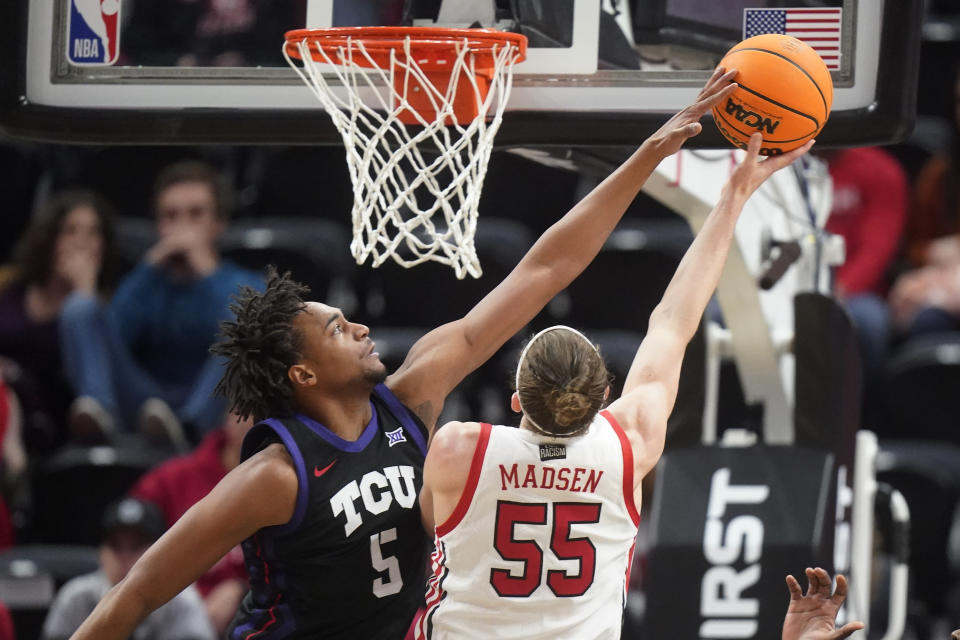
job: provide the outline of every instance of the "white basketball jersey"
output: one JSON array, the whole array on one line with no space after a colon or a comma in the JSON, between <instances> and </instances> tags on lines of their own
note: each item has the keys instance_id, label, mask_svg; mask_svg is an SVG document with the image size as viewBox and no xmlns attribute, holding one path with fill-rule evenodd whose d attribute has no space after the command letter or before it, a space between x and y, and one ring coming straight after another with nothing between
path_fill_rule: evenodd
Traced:
<instances>
[{"instance_id":1,"label":"white basketball jersey","mask_svg":"<svg viewBox=\"0 0 960 640\"><path fill-rule=\"evenodd\" d=\"M601 412L583 435L571 438L552 438L521 429L483 424L464 491L449 520L437 526L431 576L426 595L426 612L417 627L417 639L434 640L477 638L504 640L611 639L619 638L630 567L639 519L633 496L633 463L628 438L609 412Z\"/></svg>"}]
</instances>

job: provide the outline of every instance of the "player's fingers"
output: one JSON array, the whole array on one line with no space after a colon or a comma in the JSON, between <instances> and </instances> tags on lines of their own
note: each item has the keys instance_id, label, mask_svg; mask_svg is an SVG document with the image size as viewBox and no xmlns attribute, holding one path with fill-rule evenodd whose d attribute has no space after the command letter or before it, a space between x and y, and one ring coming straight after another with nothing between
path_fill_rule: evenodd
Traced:
<instances>
[{"instance_id":1,"label":"player's fingers","mask_svg":"<svg viewBox=\"0 0 960 640\"><path fill-rule=\"evenodd\" d=\"M748 142L746 158L743 160L744 164L751 163L756 163L759 156L759 153L764 139L760 133L754 133L750 138Z\"/></svg>"},{"instance_id":2,"label":"player's fingers","mask_svg":"<svg viewBox=\"0 0 960 640\"><path fill-rule=\"evenodd\" d=\"M681 136L682 134L685 138L689 138L698 135L702 129L702 127L699 122L696 122L685 125L680 128Z\"/></svg>"},{"instance_id":3,"label":"player's fingers","mask_svg":"<svg viewBox=\"0 0 960 640\"><path fill-rule=\"evenodd\" d=\"M840 640L847 638L855 632L864 628L864 624L862 622L856 621L847 624L837 630L830 636L831 640Z\"/></svg>"},{"instance_id":4,"label":"player's fingers","mask_svg":"<svg viewBox=\"0 0 960 640\"><path fill-rule=\"evenodd\" d=\"M800 586L796 579L791 575L786 575L786 581L787 587L790 594L790 600L799 600L802 596L802 591Z\"/></svg>"},{"instance_id":5,"label":"player's fingers","mask_svg":"<svg viewBox=\"0 0 960 640\"><path fill-rule=\"evenodd\" d=\"M808 584L807 590L805 595L808 596L814 595L819 589L818 579L813 569L809 567L805 569L805 573L807 578Z\"/></svg>"},{"instance_id":6,"label":"player's fingers","mask_svg":"<svg viewBox=\"0 0 960 640\"><path fill-rule=\"evenodd\" d=\"M836 588L833 597L834 602L839 606L843 603L847 595L848 589L848 585L845 576L839 573L836 577Z\"/></svg>"},{"instance_id":7,"label":"player's fingers","mask_svg":"<svg viewBox=\"0 0 960 640\"><path fill-rule=\"evenodd\" d=\"M718 66L714 70L707 82L703 86L698 94L698 100L715 90L715 86L720 79L722 77L727 73L727 69L722 66Z\"/></svg>"},{"instance_id":8,"label":"player's fingers","mask_svg":"<svg viewBox=\"0 0 960 640\"><path fill-rule=\"evenodd\" d=\"M811 140L806 143L802 146L787 153L781 155L768 157L764 164L770 163L767 167L772 173L791 164L797 159L811 149L815 141Z\"/></svg>"},{"instance_id":9,"label":"player's fingers","mask_svg":"<svg viewBox=\"0 0 960 640\"><path fill-rule=\"evenodd\" d=\"M723 86L717 90L709 93L701 98L694 106L697 113L704 113L716 104L734 92L738 87L737 83L732 82L732 74L730 82L722 82ZM729 72L734 75L736 72Z\"/></svg>"},{"instance_id":10,"label":"player's fingers","mask_svg":"<svg viewBox=\"0 0 960 640\"><path fill-rule=\"evenodd\" d=\"M831 581L827 572L823 569L818 567L814 571L815 575L817 576L820 596L826 598L831 598Z\"/></svg>"}]
</instances>

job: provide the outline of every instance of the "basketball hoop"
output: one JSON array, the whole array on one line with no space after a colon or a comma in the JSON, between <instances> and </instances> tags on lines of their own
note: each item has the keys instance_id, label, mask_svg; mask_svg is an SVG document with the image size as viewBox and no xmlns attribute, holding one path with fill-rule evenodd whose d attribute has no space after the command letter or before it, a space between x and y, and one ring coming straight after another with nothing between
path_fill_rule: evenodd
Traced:
<instances>
[{"instance_id":1,"label":"basketball hoop","mask_svg":"<svg viewBox=\"0 0 960 640\"><path fill-rule=\"evenodd\" d=\"M523 35L487 29L454 29L430 27L353 27L291 31L286 34L284 57L321 102L343 138L354 193L352 254L360 265L370 256L375 268L391 257L405 268L430 260L452 265L458 278L482 275L474 244L479 198L493 144L511 88L513 64L524 59L527 40Z\"/></svg>"}]
</instances>

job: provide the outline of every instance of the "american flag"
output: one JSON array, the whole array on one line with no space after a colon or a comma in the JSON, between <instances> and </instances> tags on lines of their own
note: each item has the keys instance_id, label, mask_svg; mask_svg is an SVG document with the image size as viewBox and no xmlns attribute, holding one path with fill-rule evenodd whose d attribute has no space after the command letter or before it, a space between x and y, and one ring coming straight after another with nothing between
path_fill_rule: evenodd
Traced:
<instances>
[{"instance_id":1,"label":"american flag","mask_svg":"<svg viewBox=\"0 0 960 640\"><path fill-rule=\"evenodd\" d=\"M820 55L829 69L840 69L840 53L842 14L842 8L797 8L775 9L748 9L744 9L744 39L760 34L775 33L793 36L807 43Z\"/></svg>"}]
</instances>

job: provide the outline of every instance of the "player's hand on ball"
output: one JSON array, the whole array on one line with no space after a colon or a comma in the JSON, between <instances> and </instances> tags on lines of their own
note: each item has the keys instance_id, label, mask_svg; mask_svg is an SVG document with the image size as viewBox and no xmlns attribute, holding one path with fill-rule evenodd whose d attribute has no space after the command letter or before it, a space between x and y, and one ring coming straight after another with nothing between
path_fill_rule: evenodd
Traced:
<instances>
[{"instance_id":1,"label":"player's hand on ball","mask_svg":"<svg viewBox=\"0 0 960 640\"><path fill-rule=\"evenodd\" d=\"M814 145L814 140L810 140L804 145L784 154L771 156L761 159L760 154L763 138L760 133L754 133L750 138L745 158L730 177L729 185L734 189L737 194L748 197L768 178L775 172L789 165L809 150Z\"/></svg>"},{"instance_id":2,"label":"player's hand on ball","mask_svg":"<svg viewBox=\"0 0 960 640\"><path fill-rule=\"evenodd\" d=\"M718 67L698 95L696 101L673 116L650 138L651 143L655 145L662 156L666 157L675 153L680 149L687 139L698 134L702 128L699 120L708 113L716 103L730 95L737 87L733 80L737 73L736 69L727 70L722 67Z\"/></svg>"}]
</instances>

